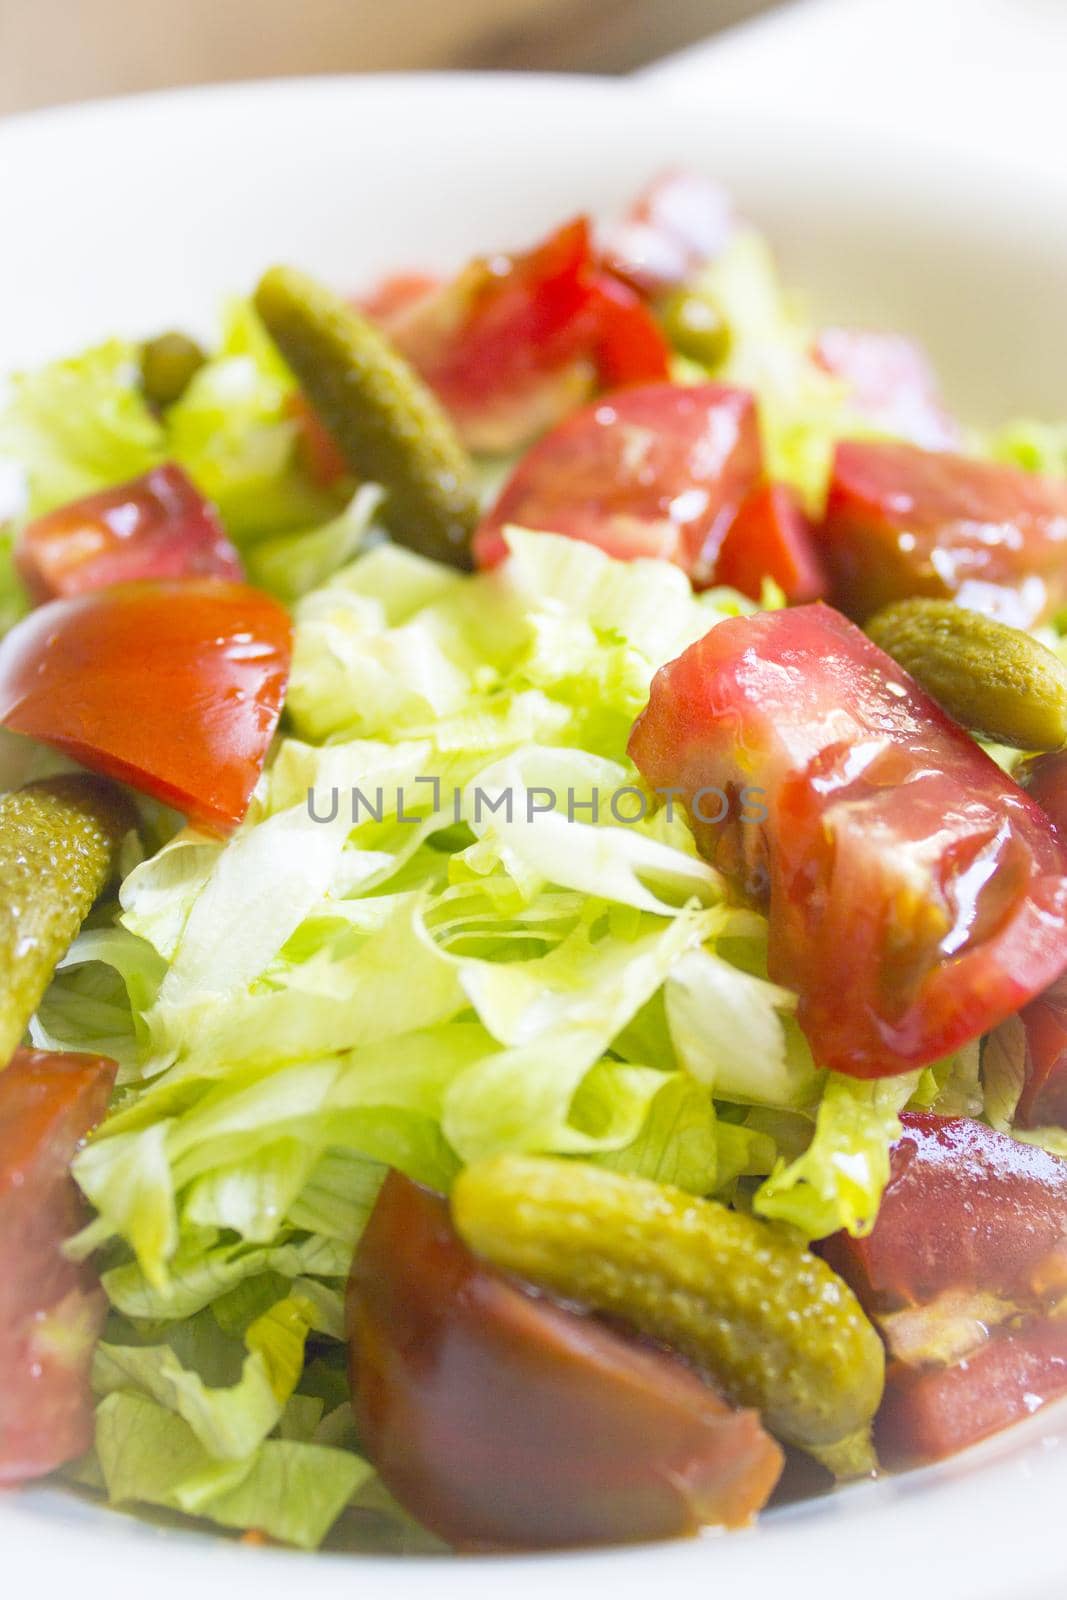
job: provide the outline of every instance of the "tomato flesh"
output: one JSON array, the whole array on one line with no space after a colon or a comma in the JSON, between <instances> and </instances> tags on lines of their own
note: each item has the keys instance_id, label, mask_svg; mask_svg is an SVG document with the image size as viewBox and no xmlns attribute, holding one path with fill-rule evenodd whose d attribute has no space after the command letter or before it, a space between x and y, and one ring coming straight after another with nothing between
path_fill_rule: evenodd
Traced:
<instances>
[{"instance_id":1,"label":"tomato flesh","mask_svg":"<svg viewBox=\"0 0 1067 1600\"><path fill-rule=\"evenodd\" d=\"M780 588L789 604L806 603L825 596L829 585L818 559L809 524L790 490L783 484L768 483L757 488L745 499L723 542L715 567L715 582L733 588L757 601L761 598L764 580L769 578Z\"/></svg>"},{"instance_id":2,"label":"tomato flesh","mask_svg":"<svg viewBox=\"0 0 1067 1600\"><path fill-rule=\"evenodd\" d=\"M890 1076L938 1060L994 1026L1048 986L1067 965L1067 860L1044 814L927 695L855 627L828 607L818 605L724 621L655 676L649 706L634 725L629 751L647 782L686 801L704 854L768 907L770 976L799 993L798 1019L820 1064L860 1077ZM747 819L699 796L759 789L767 819Z\"/></svg>"},{"instance_id":3,"label":"tomato flesh","mask_svg":"<svg viewBox=\"0 0 1067 1600\"><path fill-rule=\"evenodd\" d=\"M1067 482L1044 479L1016 468L900 443L846 440L837 446L824 524L820 531L820 549L832 579L834 604L860 622L887 603L915 596L956 599L959 603L1025 629L1067 601Z\"/></svg>"},{"instance_id":4,"label":"tomato flesh","mask_svg":"<svg viewBox=\"0 0 1067 1600\"><path fill-rule=\"evenodd\" d=\"M17 572L37 604L126 581L213 576L239 581L243 575L239 556L227 536L213 506L203 498L181 468L169 462L133 480L63 506L30 522L19 535L14 551Z\"/></svg>"},{"instance_id":5,"label":"tomato flesh","mask_svg":"<svg viewBox=\"0 0 1067 1600\"><path fill-rule=\"evenodd\" d=\"M280 717L291 655L291 623L285 610L264 592L211 578L180 582L128 584L52 602L33 611L0 642L0 725L50 744L83 764L168 804L211 831L227 830L242 819Z\"/></svg>"},{"instance_id":6,"label":"tomato flesh","mask_svg":"<svg viewBox=\"0 0 1067 1600\"><path fill-rule=\"evenodd\" d=\"M702 265L722 252L735 226L732 204L727 193L715 182L695 172L675 170L663 173L644 190L621 221L601 227L598 238L601 254L607 269L645 295L656 295L681 284Z\"/></svg>"},{"instance_id":7,"label":"tomato flesh","mask_svg":"<svg viewBox=\"0 0 1067 1600\"><path fill-rule=\"evenodd\" d=\"M593 351L601 387L611 390L630 385L666 381L670 375L671 349L660 327L636 291L608 274L597 274L593 279L592 315L596 332Z\"/></svg>"},{"instance_id":8,"label":"tomato flesh","mask_svg":"<svg viewBox=\"0 0 1067 1600\"><path fill-rule=\"evenodd\" d=\"M832 327L821 330L814 346L815 362L847 385L853 407L881 431L933 450L947 450L960 446L960 430L942 406L936 375L923 350L915 341L896 334L869 330Z\"/></svg>"},{"instance_id":9,"label":"tomato flesh","mask_svg":"<svg viewBox=\"0 0 1067 1600\"><path fill-rule=\"evenodd\" d=\"M918 1306L929 1327L929 1348L912 1358L889 1361L886 1395L875 1425L881 1457L890 1465L915 1465L945 1457L1014 1422L1067 1391L1067 1320L1055 1313L1067 1289L1067 1163L969 1120L904 1114L902 1135L892 1151L890 1180L872 1233L861 1240L840 1233L818 1247L835 1271L847 1281L893 1347L893 1315ZM969 1306L970 1341L937 1354L938 1329Z\"/></svg>"},{"instance_id":10,"label":"tomato flesh","mask_svg":"<svg viewBox=\"0 0 1067 1600\"><path fill-rule=\"evenodd\" d=\"M347 1313L353 1400L362 1441L388 1488L414 1516L449 1542L464 1547L546 1547L659 1538L694 1532L705 1524L744 1524L764 1503L781 1472L782 1454L751 1411L735 1411L697 1376L661 1350L637 1344L598 1321L533 1295L477 1261L456 1236L445 1203L394 1172L387 1179L357 1251L349 1286Z\"/></svg>"},{"instance_id":11,"label":"tomato flesh","mask_svg":"<svg viewBox=\"0 0 1067 1600\"><path fill-rule=\"evenodd\" d=\"M59 1247L85 1222L85 1209L68 1167L80 1141L104 1113L116 1069L113 1062L98 1057L19 1050L0 1074L0 1366L0 1485L37 1478L87 1451L92 1441L93 1404L89 1381L92 1350L106 1314L106 1300L90 1267L66 1262Z\"/></svg>"},{"instance_id":12,"label":"tomato flesh","mask_svg":"<svg viewBox=\"0 0 1067 1600\"><path fill-rule=\"evenodd\" d=\"M474 536L474 554L481 568L493 566L507 554L502 531L509 523L590 542L618 559L659 558L674 561L701 587L713 582L720 548L745 496L761 478L762 454L754 400L747 392L713 384L686 387L664 384L622 390L571 417L524 455Z\"/></svg>"}]
</instances>

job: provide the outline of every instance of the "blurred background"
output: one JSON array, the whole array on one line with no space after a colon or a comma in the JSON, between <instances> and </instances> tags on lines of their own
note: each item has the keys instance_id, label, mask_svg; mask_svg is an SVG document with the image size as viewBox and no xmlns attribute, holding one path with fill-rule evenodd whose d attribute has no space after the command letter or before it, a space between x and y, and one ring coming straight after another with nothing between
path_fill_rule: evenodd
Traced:
<instances>
[{"instance_id":1,"label":"blurred background","mask_svg":"<svg viewBox=\"0 0 1067 1600\"><path fill-rule=\"evenodd\" d=\"M0 0L0 114L81 99L183 84L302 73L457 68L623 73L648 64L773 6L775 0Z\"/></svg>"}]
</instances>

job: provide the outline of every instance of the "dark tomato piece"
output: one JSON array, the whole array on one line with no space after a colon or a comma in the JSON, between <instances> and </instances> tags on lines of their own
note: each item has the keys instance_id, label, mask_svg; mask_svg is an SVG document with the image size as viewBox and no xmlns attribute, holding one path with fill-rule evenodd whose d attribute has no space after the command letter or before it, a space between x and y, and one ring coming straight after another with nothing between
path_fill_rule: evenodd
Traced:
<instances>
[{"instance_id":1,"label":"dark tomato piece","mask_svg":"<svg viewBox=\"0 0 1067 1600\"><path fill-rule=\"evenodd\" d=\"M923 349L914 341L897 334L868 330L831 327L820 332L813 350L817 363L848 386L853 407L873 426L929 449L941 450L959 447L960 431L943 407L936 375Z\"/></svg>"},{"instance_id":2,"label":"dark tomato piece","mask_svg":"<svg viewBox=\"0 0 1067 1600\"><path fill-rule=\"evenodd\" d=\"M32 612L0 642L0 724L58 748L87 767L127 783L182 812L191 820L215 831L229 829L242 819L279 720L291 655L291 623L285 610L264 592L212 578L180 582L129 584L51 603Z\"/></svg>"},{"instance_id":3,"label":"dark tomato piece","mask_svg":"<svg viewBox=\"0 0 1067 1600\"><path fill-rule=\"evenodd\" d=\"M74 595L125 581L213 576L239 581L243 575L240 558L225 533L214 507L203 498L181 468L170 462L124 484L72 502L30 522L19 535L14 551L17 570L35 602Z\"/></svg>"},{"instance_id":4,"label":"dark tomato piece","mask_svg":"<svg viewBox=\"0 0 1067 1600\"><path fill-rule=\"evenodd\" d=\"M1022 763L1015 773L1018 780L1067 840L1067 751L1056 751L1035 756Z\"/></svg>"},{"instance_id":5,"label":"dark tomato piece","mask_svg":"<svg viewBox=\"0 0 1067 1600\"><path fill-rule=\"evenodd\" d=\"M668 380L670 372L671 349L660 327L638 293L608 274L597 274L593 280L593 354L602 388L609 389Z\"/></svg>"},{"instance_id":6,"label":"dark tomato piece","mask_svg":"<svg viewBox=\"0 0 1067 1600\"><path fill-rule=\"evenodd\" d=\"M1043 995L1025 1008L1021 1014L1025 1037L1025 1078L1016 1113L1016 1123L1023 1128L1067 1126L1067 980L1062 978Z\"/></svg>"},{"instance_id":7,"label":"dark tomato piece","mask_svg":"<svg viewBox=\"0 0 1067 1600\"><path fill-rule=\"evenodd\" d=\"M713 581L718 552L741 503L762 475L762 455L754 399L746 392L712 384L689 387L663 384L625 390L579 412L534 446L521 460L475 534L474 553L480 567L494 566L506 553L502 530L510 524L561 534L593 544L619 559L654 557L675 561L702 587Z\"/></svg>"},{"instance_id":8,"label":"dark tomato piece","mask_svg":"<svg viewBox=\"0 0 1067 1600\"><path fill-rule=\"evenodd\" d=\"M844 441L836 451L820 549L832 579L834 604L860 622L888 603L914 596L957 599L961 604L1025 628L1057 608L1067 599L1067 483L1035 476L1020 469L901 443Z\"/></svg>"},{"instance_id":9,"label":"dark tomato piece","mask_svg":"<svg viewBox=\"0 0 1067 1600\"><path fill-rule=\"evenodd\" d=\"M715 583L734 588L758 602L761 596L764 579L769 578L776 583L791 604L804 603L823 597L827 592L827 580L817 556L809 523L787 486L770 483L757 488L744 501L721 546L715 569Z\"/></svg>"},{"instance_id":10,"label":"dark tomato piece","mask_svg":"<svg viewBox=\"0 0 1067 1600\"><path fill-rule=\"evenodd\" d=\"M701 265L717 256L727 243L736 223L729 195L713 181L695 172L676 170L663 173L644 190L621 221L605 225L598 231L598 245L607 269L645 295L654 295L679 285L694 274Z\"/></svg>"},{"instance_id":11,"label":"dark tomato piece","mask_svg":"<svg viewBox=\"0 0 1067 1600\"><path fill-rule=\"evenodd\" d=\"M798 1017L821 1064L860 1077L891 1075L937 1060L993 1027L1049 985L1067 965L1067 860L1044 814L923 691L855 627L828 607L818 605L724 621L655 676L649 706L635 724L629 751L649 785L684 799L704 853L768 906L770 976L799 993ZM756 789L766 817L723 810L718 797Z\"/></svg>"},{"instance_id":12,"label":"dark tomato piece","mask_svg":"<svg viewBox=\"0 0 1067 1600\"><path fill-rule=\"evenodd\" d=\"M93 1348L106 1314L106 1302L91 1268L65 1261L60 1247L86 1220L85 1209L68 1167L82 1138L104 1114L116 1066L103 1058L19 1050L0 1074L0 1366L0 1485L37 1478L85 1452L92 1442L93 1401L88 1378Z\"/></svg>"},{"instance_id":13,"label":"dark tomato piece","mask_svg":"<svg viewBox=\"0 0 1067 1600\"><path fill-rule=\"evenodd\" d=\"M364 1445L390 1491L417 1519L452 1543L464 1547L547 1547L660 1538L694 1532L705 1524L742 1525L764 1504L780 1473L782 1456L752 1411L735 1411L694 1374L665 1352L637 1344L602 1323L528 1292L477 1261L455 1236L445 1203L394 1172L386 1181L356 1255L347 1298L353 1404Z\"/></svg>"},{"instance_id":14,"label":"dark tomato piece","mask_svg":"<svg viewBox=\"0 0 1067 1600\"><path fill-rule=\"evenodd\" d=\"M852 1288L882 1331L890 1349L886 1394L876 1424L876 1441L888 1465L914 1465L944 1458L1028 1415L1067 1390L1067 1320L1055 1314L1067 1290L1067 1163L969 1120L905 1114L903 1134L892 1152L891 1175L873 1231L863 1240L840 1234L822 1243L819 1251Z\"/></svg>"}]
</instances>

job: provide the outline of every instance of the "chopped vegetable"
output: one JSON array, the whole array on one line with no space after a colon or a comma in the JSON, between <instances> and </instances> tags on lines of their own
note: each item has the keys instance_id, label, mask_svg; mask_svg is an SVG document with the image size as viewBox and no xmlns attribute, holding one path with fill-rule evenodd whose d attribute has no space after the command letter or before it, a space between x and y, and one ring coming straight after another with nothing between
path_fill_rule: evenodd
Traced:
<instances>
[{"instance_id":1,"label":"chopped vegetable","mask_svg":"<svg viewBox=\"0 0 1067 1600\"><path fill-rule=\"evenodd\" d=\"M387 1180L356 1256L348 1294L348 1323L354 1402L361 1435L387 1486L424 1523L460 1547L534 1547L642 1540L696 1532L702 1525L743 1525L762 1506L778 1478L782 1457L751 1411L737 1411L671 1355L627 1340L612 1328L524 1290L477 1262L456 1236L444 1202L395 1174Z\"/></svg>"},{"instance_id":2,"label":"chopped vegetable","mask_svg":"<svg viewBox=\"0 0 1067 1600\"><path fill-rule=\"evenodd\" d=\"M959 723L991 741L1023 750L1056 750L1067 743L1067 668L1051 650L1027 633L948 601L920 599L899 602L875 614L865 626L869 637L910 674Z\"/></svg>"},{"instance_id":3,"label":"chopped vegetable","mask_svg":"<svg viewBox=\"0 0 1067 1600\"><path fill-rule=\"evenodd\" d=\"M908 1114L892 1160L893 1172L874 1230L862 1240L839 1235L819 1248L849 1284L886 1337L890 1353L886 1397L876 1425L879 1447L895 1465L937 1460L1021 1418L1067 1390L1067 1327L1057 1308L1067 1287L1064 1241L1067 1236L1067 1163L972 1121Z\"/></svg>"},{"instance_id":4,"label":"chopped vegetable","mask_svg":"<svg viewBox=\"0 0 1067 1600\"><path fill-rule=\"evenodd\" d=\"M837 447L820 547L832 579L834 603L859 622L892 602L916 597L955 599L962 605L1024 629L1053 613L1067 598L1067 481L1043 479L1016 468L898 443L846 441Z\"/></svg>"},{"instance_id":5,"label":"chopped vegetable","mask_svg":"<svg viewBox=\"0 0 1067 1600\"><path fill-rule=\"evenodd\" d=\"M170 462L124 484L62 506L25 525L15 544L15 563L20 576L36 602L74 595L126 581L211 576L238 581L243 577L241 560L222 527L215 509L199 493L181 468Z\"/></svg>"},{"instance_id":6,"label":"chopped vegetable","mask_svg":"<svg viewBox=\"0 0 1067 1600\"><path fill-rule=\"evenodd\" d=\"M874 1467L867 1431L882 1395L883 1361L879 1341L850 1292L785 1230L674 1189L580 1164L508 1155L464 1169L452 1190L452 1212L458 1232L469 1247L495 1265L573 1301L622 1319L644 1334L680 1351L739 1404L757 1407L777 1437L810 1451L846 1476Z\"/></svg>"},{"instance_id":7,"label":"chopped vegetable","mask_svg":"<svg viewBox=\"0 0 1067 1600\"><path fill-rule=\"evenodd\" d=\"M724 539L715 564L715 581L760 601L767 579L778 587L788 603L800 604L824 597L828 587L808 522L790 490L783 484L765 484L753 490L742 504Z\"/></svg>"},{"instance_id":8,"label":"chopped vegetable","mask_svg":"<svg viewBox=\"0 0 1067 1600\"><path fill-rule=\"evenodd\" d=\"M935 1061L991 1028L1053 982L1067 962L1067 860L1046 818L1017 786L857 629L827 607L815 606L726 621L659 673L629 748L648 785L684 798L704 854L769 909L769 976L799 994L798 1018L820 1063L859 1078L893 1075ZM719 801L746 786L759 805Z\"/></svg>"},{"instance_id":9,"label":"chopped vegetable","mask_svg":"<svg viewBox=\"0 0 1067 1600\"><path fill-rule=\"evenodd\" d=\"M1021 1012L1021 1019L1025 1032L1025 1053L1022 1082L1016 1109L1016 1123L1021 1128L1067 1127L1067 980L1061 978Z\"/></svg>"},{"instance_id":10,"label":"chopped vegetable","mask_svg":"<svg viewBox=\"0 0 1067 1600\"><path fill-rule=\"evenodd\" d=\"M480 567L494 566L505 554L503 531L509 524L556 533L592 543L618 559L657 557L679 564L700 588L713 583L718 553L741 503L760 476L762 460L755 408L750 395L712 384L687 387L664 384L625 390L574 415L525 454L478 528L473 549Z\"/></svg>"},{"instance_id":11,"label":"chopped vegetable","mask_svg":"<svg viewBox=\"0 0 1067 1600\"><path fill-rule=\"evenodd\" d=\"M661 292L683 282L724 247L734 227L733 204L724 189L707 176L686 170L668 170L649 184L619 221L602 226L597 237L601 253L609 270L647 295Z\"/></svg>"},{"instance_id":12,"label":"chopped vegetable","mask_svg":"<svg viewBox=\"0 0 1067 1600\"><path fill-rule=\"evenodd\" d=\"M93 1269L66 1261L60 1248L84 1220L84 1206L68 1168L79 1142L103 1115L114 1076L114 1063L98 1057L19 1050L0 1072L0 1369L0 1485L34 1479L85 1453L93 1439L93 1411L89 1374L94 1344L107 1312Z\"/></svg>"},{"instance_id":13,"label":"chopped vegetable","mask_svg":"<svg viewBox=\"0 0 1067 1600\"><path fill-rule=\"evenodd\" d=\"M162 409L172 405L181 398L195 374L206 364L207 356L198 343L186 334L171 330L145 342L141 350L141 381L147 399L154 405Z\"/></svg>"},{"instance_id":14,"label":"chopped vegetable","mask_svg":"<svg viewBox=\"0 0 1067 1600\"><path fill-rule=\"evenodd\" d=\"M308 401L333 435L351 471L359 478L379 482L387 492L385 518L396 538L421 552L463 567L469 563L469 539L478 512L471 465L439 403L373 325L323 286L290 268L276 267L264 276L254 297L257 311L305 390Z\"/></svg>"},{"instance_id":15,"label":"chopped vegetable","mask_svg":"<svg viewBox=\"0 0 1067 1600\"><path fill-rule=\"evenodd\" d=\"M133 824L132 810L120 793L101 780L79 774L33 783L0 799L0 879L6 892L0 908L0 1068L13 1054L52 976L56 964L66 952L91 907L114 873L120 842Z\"/></svg>"},{"instance_id":16,"label":"chopped vegetable","mask_svg":"<svg viewBox=\"0 0 1067 1600\"><path fill-rule=\"evenodd\" d=\"M211 578L131 584L53 602L34 611L0 642L0 724L45 742L92 769L125 782L215 831L229 829L242 819L277 725L289 670L291 626L286 612L264 593Z\"/></svg>"},{"instance_id":17,"label":"chopped vegetable","mask_svg":"<svg viewBox=\"0 0 1067 1600\"><path fill-rule=\"evenodd\" d=\"M833 327L821 329L813 351L817 363L848 386L850 405L881 433L904 439L933 451L959 448L962 432L944 408L935 372L922 348L914 341L900 335L864 329Z\"/></svg>"}]
</instances>

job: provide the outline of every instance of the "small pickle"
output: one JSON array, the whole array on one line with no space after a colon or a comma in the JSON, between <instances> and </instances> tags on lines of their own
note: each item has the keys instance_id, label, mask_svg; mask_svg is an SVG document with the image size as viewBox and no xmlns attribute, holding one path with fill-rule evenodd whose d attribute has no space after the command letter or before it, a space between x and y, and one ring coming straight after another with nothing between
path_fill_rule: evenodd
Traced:
<instances>
[{"instance_id":1,"label":"small pickle","mask_svg":"<svg viewBox=\"0 0 1067 1600\"><path fill-rule=\"evenodd\" d=\"M946 600L910 599L884 608L865 624L871 640L900 664L959 724L996 743L1028 751L1056 750L1067 743L1067 669L1051 651L1027 633Z\"/></svg>"},{"instance_id":2,"label":"small pickle","mask_svg":"<svg viewBox=\"0 0 1067 1600\"><path fill-rule=\"evenodd\" d=\"M320 284L293 269L278 266L265 273L254 297L261 318L353 472L359 479L380 483L389 495L381 515L395 538L421 554L467 569L471 566L470 540L478 515L478 498L472 464L445 412L436 397L373 324Z\"/></svg>"},{"instance_id":3,"label":"small pickle","mask_svg":"<svg viewBox=\"0 0 1067 1600\"><path fill-rule=\"evenodd\" d=\"M880 1339L848 1287L819 1259L777 1226L663 1185L571 1161L502 1154L471 1166L457 1178L451 1201L454 1224L468 1247L494 1265L570 1300L624 1320L645 1335L663 1341L707 1373L734 1403L759 1409L768 1428L785 1442L803 1448L840 1476L861 1476L877 1467L869 1432L884 1389L884 1354Z\"/></svg>"},{"instance_id":4,"label":"small pickle","mask_svg":"<svg viewBox=\"0 0 1067 1600\"><path fill-rule=\"evenodd\" d=\"M122 793L102 779L76 774L34 783L0 798L0 1069L11 1058L52 977L55 966L68 949L95 900L111 878L120 841L134 824L133 814Z\"/></svg>"},{"instance_id":5,"label":"small pickle","mask_svg":"<svg viewBox=\"0 0 1067 1600\"><path fill-rule=\"evenodd\" d=\"M192 379L206 361L205 353L192 338L180 332L170 331L144 343L141 349L141 382L144 393L149 402L161 409L168 407L181 398Z\"/></svg>"},{"instance_id":6,"label":"small pickle","mask_svg":"<svg viewBox=\"0 0 1067 1600\"><path fill-rule=\"evenodd\" d=\"M664 332L672 347L682 356L711 369L719 366L729 355L731 344L730 329L721 313L708 296L684 287L670 294L659 307L659 318Z\"/></svg>"}]
</instances>

